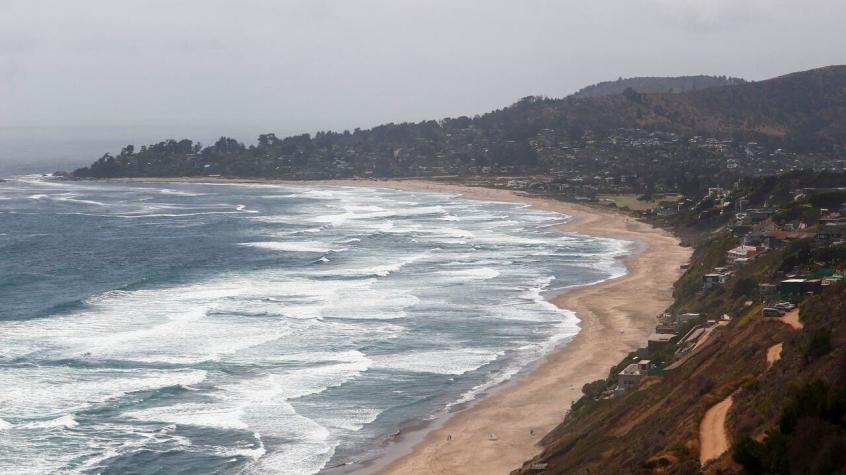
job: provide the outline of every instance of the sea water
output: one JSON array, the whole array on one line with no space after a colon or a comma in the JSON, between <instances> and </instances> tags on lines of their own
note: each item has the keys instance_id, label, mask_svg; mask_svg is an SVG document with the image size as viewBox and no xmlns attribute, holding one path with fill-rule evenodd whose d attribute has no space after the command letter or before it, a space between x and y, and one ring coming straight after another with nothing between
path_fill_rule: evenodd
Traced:
<instances>
[{"instance_id":1,"label":"sea water","mask_svg":"<svg viewBox=\"0 0 846 475\"><path fill-rule=\"evenodd\" d=\"M0 473L259 473L314 474L345 463L352 467L378 456L393 433L444 413L502 382L578 332L577 317L546 302L546 293L606 279L625 272L616 258L628 251L624 242L556 231L555 226L569 217L516 204L472 201L453 195L352 187L245 184L59 182L20 176L0 183Z\"/></svg>"}]
</instances>

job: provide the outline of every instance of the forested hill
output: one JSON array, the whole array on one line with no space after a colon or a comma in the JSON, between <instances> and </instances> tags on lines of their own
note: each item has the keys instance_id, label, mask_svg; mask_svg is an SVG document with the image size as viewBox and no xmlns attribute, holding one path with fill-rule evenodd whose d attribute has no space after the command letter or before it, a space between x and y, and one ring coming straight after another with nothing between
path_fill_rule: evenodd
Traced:
<instances>
[{"instance_id":1,"label":"forested hill","mask_svg":"<svg viewBox=\"0 0 846 475\"><path fill-rule=\"evenodd\" d=\"M745 83L745 79L722 76L716 76L699 75L695 76L667 77L637 77L601 82L584 88L573 94L573 97L581 98L594 97L622 94L625 90L630 88L639 93L645 94L668 93L679 93L716 87L736 85Z\"/></svg>"},{"instance_id":2,"label":"forested hill","mask_svg":"<svg viewBox=\"0 0 846 475\"><path fill-rule=\"evenodd\" d=\"M138 149L129 145L117 156L105 155L91 166L74 171L77 177L172 176L224 175L229 176L304 179L364 176L503 175L539 173L563 175L578 169L588 178L616 167L616 180L625 180L625 175L658 177L672 188L675 177L661 175L661 170L679 166L684 170L705 166L709 157L723 165L700 170L705 176L723 173L728 159L735 160L734 167L743 172L749 152L741 150L750 140L768 148L763 155L782 158L784 149L791 153L807 151L841 154L846 141L846 66L834 66L797 73L769 80L680 93L642 94L627 88L622 94L602 97L551 99L528 96L509 107L479 116L377 126L368 130L307 134L280 139L273 134L260 135L257 144L248 146L226 137L206 148L189 140L170 140ZM755 164L754 170L784 169L789 163ZM693 146L704 141L718 146L704 150ZM656 155L665 157L662 163L654 163Z\"/></svg>"}]
</instances>

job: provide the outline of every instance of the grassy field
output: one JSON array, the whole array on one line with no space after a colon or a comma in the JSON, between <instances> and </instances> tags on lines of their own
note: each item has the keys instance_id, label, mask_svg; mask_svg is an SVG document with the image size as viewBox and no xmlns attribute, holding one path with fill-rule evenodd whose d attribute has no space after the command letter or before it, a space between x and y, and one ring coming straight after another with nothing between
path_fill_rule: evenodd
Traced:
<instances>
[{"instance_id":1,"label":"grassy field","mask_svg":"<svg viewBox=\"0 0 846 475\"><path fill-rule=\"evenodd\" d=\"M682 197L681 195L671 194L664 195L656 194L651 201L646 201L638 200L638 194L599 194L598 199L602 202L615 204L619 208L627 208L634 211L642 211L652 209L657 207L662 203L673 203L679 201Z\"/></svg>"}]
</instances>

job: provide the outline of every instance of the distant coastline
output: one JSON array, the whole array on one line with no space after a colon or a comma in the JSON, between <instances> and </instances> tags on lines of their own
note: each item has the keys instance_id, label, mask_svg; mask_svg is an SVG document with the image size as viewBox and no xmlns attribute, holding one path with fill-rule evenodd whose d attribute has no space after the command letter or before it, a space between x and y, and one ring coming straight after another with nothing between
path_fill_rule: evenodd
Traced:
<instances>
[{"instance_id":1,"label":"distant coastline","mask_svg":"<svg viewBox=\"0 0 846 475\"><path fill-rule=\"evenodd\" d=\"M304 185L321 184L460 194L464 199L524 203L537 208L571 215L574 219L558 227L562 231L628 240L637 244L638 251L623 258L627 271L624 276L568 291L551 299L556 306L574 311L581 321L578 335L550 355L533 370L519 380L503 385L470 407L452 415L418 439L400 442L385 457L365 467L367 472L377 471L389 474L430 473L508 473L539 452L538 441L559 423L572 403L579 398L584 384L607 376L608 370L641 345L652 331L658 314L672 302L672 285L682 273L680 266L689 260L690 250L680 246L678 239L670 234L611 210L519 194L509 190L485 188L420 180L334 180L299 182L283 180L252 180L200 177L194 178L159 178L119 179L115 181L178 182L275 183Z\"/></svg>"}]
</instances>

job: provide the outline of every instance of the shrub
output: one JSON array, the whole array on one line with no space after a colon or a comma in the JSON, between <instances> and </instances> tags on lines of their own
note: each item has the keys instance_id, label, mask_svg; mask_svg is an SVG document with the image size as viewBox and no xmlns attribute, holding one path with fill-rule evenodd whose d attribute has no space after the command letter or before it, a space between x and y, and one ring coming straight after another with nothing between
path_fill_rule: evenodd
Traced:
<instances>
[{"instance_id":1,"label":"shrub","mask_svg":"<svg viewBox=\"0 0 846 475\"><path fill-rule=\"evenodd\" d=\"M752 296L755 291L756 293L758 286L758 282L754 279L749 277L745 277L737 280L732 291L731 298L737 298L743 296Z\"/></svg>"},{"instance_id":2,"label":"shrub","mask_svg":"<svg viewBox=\"0 0 846 475\"><path fill-rule=\"evenodd\" d=\"M830 352L832 348L831 343L831 333L830 329L818 329L812 333L805 348L804 355L804 359L806 363L810 363Z\"/></svg>"},{"instance_id":3,"label":"shrub","mask_svg":"<svg viewBox=\"0 0 846 475\"><path fill-rule=\"evenodd\" d=\"M763 442L759 442L749 437L743 437L734 444L733 459L744 468L744 472L751 475L764 474L790 474L788 456L789 437L773 429L773 431L768 432Z\"/></svg>"},{"instance_id":4,"label":"shrub","mask_svg":"<svg viewBox=\"0 0 846 475\"><path fill-rule=\"evenodd\" d=\"M794 460L796 468L801 468L808 473L831 473L829 468L842 466L843 457L840 448L846 447L846 418L846 393L821 381L815 381L797 389L783 410L778 426L767 433L763 441L759 442L749 437L740 438L733 446L733 459L749 474L790 474L790 460Z\"/></svg>"},{"instance_id":5,"label":"shrub","mask_svg":"<svg viewBox=\"0 0 846 475\"><path fill-rule=\"evenodd\" d=\"M607 384L606 380L601 379L586 384L582 387L582 392L586 398L587 397L595 399L599 397L606 388Z\"/></svg>"}]
</instances>

